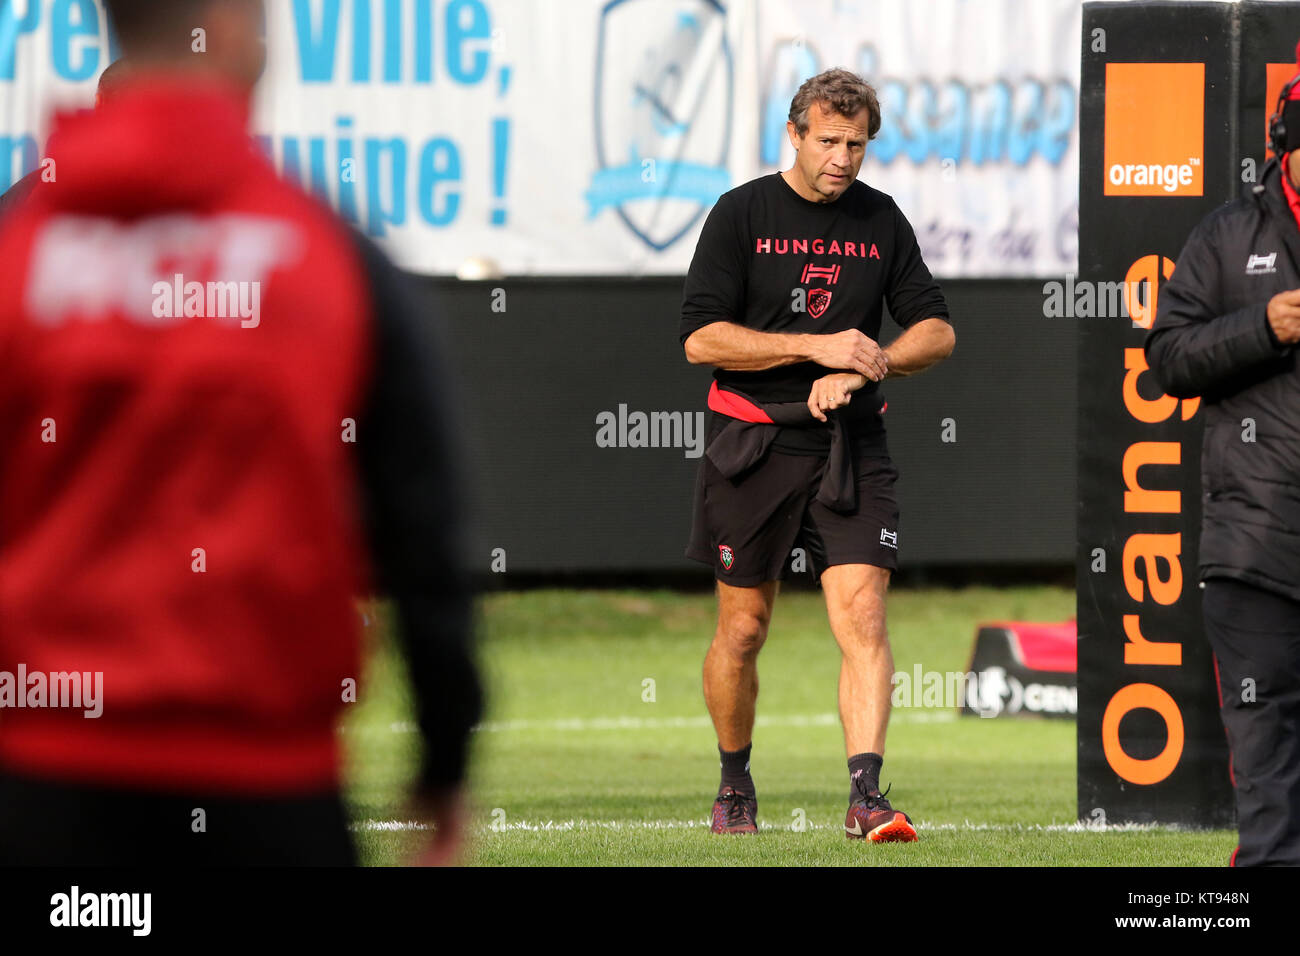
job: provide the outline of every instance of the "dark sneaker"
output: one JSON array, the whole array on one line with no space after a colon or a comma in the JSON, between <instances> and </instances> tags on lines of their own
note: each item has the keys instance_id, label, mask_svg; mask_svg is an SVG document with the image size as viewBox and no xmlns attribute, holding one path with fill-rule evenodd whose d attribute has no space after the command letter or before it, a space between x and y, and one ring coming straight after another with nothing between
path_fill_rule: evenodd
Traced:
<instances>
[{"instance_id":1,"label":"dark sneaker","mask_svg":"<svg viewBox=\"0 0 1300 956\"><path fill-rule=\"evenodd\" d=\"M755 796L742 793L731 787L723 787L719 792L713 806L711 821L711 832L716 833L757 833L756 821L757 801Z\"/></svg>"},{"instance_id":2,"label":"dark sneaker","mask_svg":"<svg viewBox=\"0 0 1300 956\"><path fill-rule=\"evenodd\" d=\"M917 832L908 815L892 808L885 796L877 790L860 796L850 804L845 821L846 837L853 839L868 839L874 842L912 842L918 839Z\"/></svg>"}]
</instances>

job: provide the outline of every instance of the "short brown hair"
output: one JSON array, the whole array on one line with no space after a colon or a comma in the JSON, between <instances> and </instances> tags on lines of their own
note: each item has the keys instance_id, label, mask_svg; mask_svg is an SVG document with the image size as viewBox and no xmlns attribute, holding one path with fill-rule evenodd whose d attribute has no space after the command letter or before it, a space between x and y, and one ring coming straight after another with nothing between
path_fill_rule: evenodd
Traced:
<instances>
[{"instance_id":1,"label":"short brown hair","mask_svg":"<svg viewBox=\"0 0 1300 956\"><path fill-rule=\"evenodd\" d=\"M832 68L808 79L802 84L792 100L788 118L802 138L809 129L808 111L813 103L820 102L828 109L846 117L854 117L864 108L869 111L868 130L868 139L873 139L879 131L881 120L879 101L874 88L862 77L846 69Z\"/></svg>"},{"instance_id":2,"label":"short brown hair","mask_svg":"<svg viewBox=\"0 0 1300 956\"><path fill-rule=\"evenodd\" d=\"M213 8L228 4L232 0L103 0L110 21L126 53L157 52L174 55L192 53L192 31L197 27L204 26ZM245 0L261 5L263 0Z\"/></svg>"},{"instance_id":3,"label":"short brown hair","mask_svg":"<svg viewBox=\"0 0 1300 956\"><path fill-rule=\"evenodd\" d=\"M168 47L184 44L183 49L188 50L191 41L190 32L207 2L203 0L104 0L104 5L113 28L124 48L133 53L140 46L158 42L164 37Z\"/></svg>"}]
</instances>

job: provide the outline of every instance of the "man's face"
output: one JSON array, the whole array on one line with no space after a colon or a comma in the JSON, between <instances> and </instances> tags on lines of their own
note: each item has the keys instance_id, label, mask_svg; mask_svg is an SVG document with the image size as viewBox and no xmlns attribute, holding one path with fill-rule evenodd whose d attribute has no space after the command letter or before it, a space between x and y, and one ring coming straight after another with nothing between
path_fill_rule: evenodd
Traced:
<instances>
[{"instance_id":1,"label":"man's face","mask_svg":"<svg viewBox=\"0 0 1300 956\"><path fill-rule=\"evenodd\" d=\"M794 171L798 191L806 198L820 202L831 202L838 198L856 178L863 160L868 137L869 111L865 108L853 117L846 117L825 108L820 101L808 108L808 132L801 138L794 124L787 122L788 135L796 151Z\"/></svg>"}]
</instances>

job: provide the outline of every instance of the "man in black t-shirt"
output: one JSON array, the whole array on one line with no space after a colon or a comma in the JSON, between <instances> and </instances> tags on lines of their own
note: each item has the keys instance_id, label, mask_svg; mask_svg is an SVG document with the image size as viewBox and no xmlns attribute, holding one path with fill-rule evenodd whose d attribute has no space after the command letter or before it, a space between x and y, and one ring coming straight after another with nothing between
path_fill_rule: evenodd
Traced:
<instances>
[{"instance_id":1,"label":"man in black t-shirt","mask_svg":"<svg viewBox=\"0 0 1300 956\"><path fill-rule=\"evenodd\" d=\"M796 542L801 542L825 593L829 620L843 656L838 698L852 780L846 834L875 841L915 841L917 833L908 815L893 809L878 787L892 692L893 661L885 626L886 589L897 563L898 513L878 385L884 378L914 374L949 356L955 341L944 298L923 261L911 226L890 197L856 180L867 142L880 130L880 108L873 88L850 71L835 69L806 80L792 101L787 130L797 158L790 169L751 181L722 195L707 218L685 283L680 333L689 362L714 366L709 441L697 481L693 531L687 555L714 566L719 600L719 622L704 665L704 692L718 739L723 775L711 818L714 833L755 832L757 802L749 765L757 688L756 658L764 642L777 590ZM878 344L884 304L904 332L885 349Z\"/></svg>"}]
</instances>

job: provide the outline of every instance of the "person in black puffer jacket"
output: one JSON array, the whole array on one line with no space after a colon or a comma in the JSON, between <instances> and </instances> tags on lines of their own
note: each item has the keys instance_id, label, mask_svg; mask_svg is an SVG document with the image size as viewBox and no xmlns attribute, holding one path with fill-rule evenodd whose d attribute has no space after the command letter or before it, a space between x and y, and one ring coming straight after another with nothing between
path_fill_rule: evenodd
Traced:
<instances>
[{"instance_id":1,"label":"person in black puffer jacket","mask_svg":"<svg viewBox=\"0 0 1300 956\"><path fill-rule=\"evenodd\" d=\"M1243 197L1212 212L1192 231L1168 283L1160 289L1156 319L1144 345L1149 368L1166 393L1177 398L1203 397L1205 429L1201 462L1203 511L1199 563L1206 633L1214 653L1237 805L1239 841L1232 865L1300 865L1300 374L1297 370L1296 343L1300 341L1300 100L1300 74L1284 90L1270 128L1276 160Z\"/></svg>"}]
</instances>

